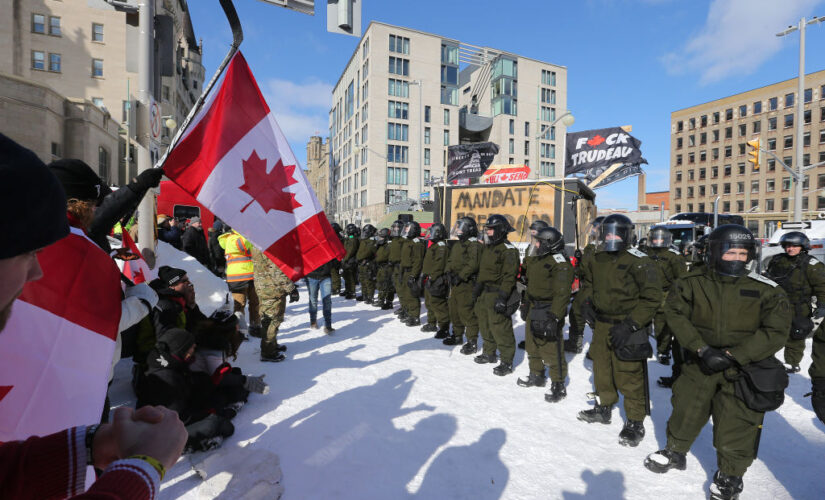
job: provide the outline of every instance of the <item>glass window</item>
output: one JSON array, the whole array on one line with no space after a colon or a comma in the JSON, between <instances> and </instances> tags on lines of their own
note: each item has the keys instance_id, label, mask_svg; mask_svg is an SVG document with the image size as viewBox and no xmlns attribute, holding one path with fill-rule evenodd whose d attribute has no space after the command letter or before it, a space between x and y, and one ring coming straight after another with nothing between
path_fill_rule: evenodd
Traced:
<instances>
[{"instance_id":1,"label":"glass window","mask_svg":"<svg viewBox=\"0 0 825 500\"><path fill-rule=\"evenodd\" d=\"M524 125L524 133L525 137L529 137L530 135L530 124L529 122L525 122Z\"/></svg>"},{"instance_id":2,"label":"glass window","mask_svg":"<svg viewBox=\"0 0 825 500\"><path fill-rule=\"evenodd\" d=\"M442 44L441 49L441 63L446 64L458 65L458 47L451 45Z\"/></svg>"},{"instance_id":3,"label":"glass window","mask_svg":"<svg viewBox=\"0 0 825 500\"><path fill-rule=\"evenodd\" d=\"M752 125L752 129L754 134L757 134L761 132L761 121L754 121Z\"/></svg>"},{"instance_id":4,"label":"glass window","mask_svg":"<svg viewBox=\"0 0 825 500\"><path fill-rule=\"evenodd\" d=\"M747 105L740 105L739 108L739 117L742 118L747 116Z\"/></svg>"},{"instance_id":5,"label":"glass window","mask_svg":"<svg viewBox=\"0 0 825 500\"><path fill-rule=\"evenodd\" d=\"M425 127L424 132L424 143L426 144L430 144L431 140L431 131L430 127Z\"/></svg>"},{"instance_id":6,"label":"glass window","mask_svg":"<svg viewBox=\"0 0 825 500\"><path fill-rule=\"evenodd\" d=\"M61 18L59 17L49 16L49 34L55 36L62 36L61 27Z\"/></svg>"},{"instance_id":7,"label":"glass window","mask_svg":"<svg viewBox=\"0 0 825 500\"><path fill-rule=\"evenodd\" d=\"M794 105L794 93L789 93L785 95L784 103L785 101L785 107L790 107Z\"/></svg>"},{"instance_id":8,"label":"glass window","mask_svg":"<svg viewBox=\"0 0 825 500\"><path fill-rule=\"evenodd\" d=\"M425 106L424 113L424 121L428 123L431 121L431 107L429 106Z\"/></svg>"},{"instance_id":9,"label":"glass window","mask_svg":"<svg viewBox=\"0 0 825 500\"><path fill-rule=\"evenodd\" d=\"M450 111L449 109L445 109L443 110L444 118L444 125L450 125Z\"/></svg>"},{"instance_id":10,"label":"glass window","mask_svg":"<svg viewBox=\"0 0 825 500\"><path fill-rule=\"evenodd\" d=\"M812 90L813 89L809 88L804 90L804 103L808 103L812 101Z\"/></svg>"},{"instance_id":11,"label":"glass window","mask_svg":"<svg viewBox=\"0 0 825 500\"><path fill-rule=\"evenodd\" d=\"M424 165L430 165L431 163L431 159L430 150L429 148L425 148L424 151Z\"/></svg>"},{"instance_id":12,"label":"glass window","mask_svg":"<svg viewBox=\"0 0 825 500\"><path fill-rule=\"evenodd\" d=\"M409 76L409 60L401 58L390 56L389 59L389 73L404 76Z\"/></svg>"},{"instance_id":13,"label":"glass window","mask_svg":"<svg viewBox=\"0 0 825 500\"><path fill-rule=\"evenodd\" d=\"M511 119L509 121L509 134L512 135L514 134L514 121L515 120Z\"/></svg>"},{"instance_id":14,"label":"glass window","mask_svg":"<svg viewBox=\"0 0 825 500\"><path fill-rule=\"evenodd\" d=\"M707 142L707 134L706 132L702 132L700 135L700 145L705 145Z\"/></svg>"},{"instance_id":15,"label":"glass window","mask_svg":"<svg viewBox=\"0 0 825 500\"><path fill-rule=\"evenodd\" d=\"M739 128L739 137L744 137L747 133L747 125L745 124L740 124L738 128Z\"/></svg>"},{"instance_id":16,"label":"glass window","mask_svg":"<svg viewBox=\"0 0 825 500\"><path fill-rule=\"evenodd\" d=\"M49 53L49 71L56 72L61 72L61 54Z\"/></svg>"},{"instance_id":17,"label":"glass window","mask_svg":"<svg viewBox=\"0 0 825 500\"><path fill-rule=\"evenodd\" d=\"M713 124L718 124L720 121L720 112L714 112L713 115Z\"/></svg>"},{"instance_id":18,"label":"glass window","mask_svg":"<svg viewBox=\"0 0 825 500\"><path fill-rule=\"evenodd\" d=\"M767 145L767 149L771 151L772 151L776 150L776 138L768 138Z\"/></svg>"},{"instance_id":19,"label":"glass window","mask_svg":"<svg viewBox=\"0 0 825 500\"><path fill-rule=\"evenodd\" d=\"M678 121L677 124L676 128L677 132L682 132L683 130L683 121Z\"/></svg>"},{"instance_id":20,"label":"glass window","mask_svg":"<svg viewBox=\"0 0 825 500\"><path fill-rule=\"evenodd\" d=\"M753 114L757 114L761 113L762 109L762 103L761 101L757 101L753 103Z\"/></svg>"},{"instance_id":21,"label":"glass window","mask_svg":"<svg viewBox=\"0 0 825 500\"><path fill-rule=\"evenodd\" d=\"M681 149L683 146L683 138L680 137L676 139L676 147L677 149Z\"/></svg>"},{"instance_id":22,"label":"glass window","mask_svg":"<svg viewBox=\"0 0 825 500\"><path fill-rule=\"evenodd\" d=\"M92 41L99 42L104 42L104 24L94 23L92 25Z\"/></svg>"},{"instance_id":23,"label":"glass window","mask_svg":"<svg viewBox=\"0 0 825 500\"><path fill-rule=\"evenodd\" d=\"M458 91L457 87L446 86L442 85L441 88L441 98L440 100L441 104L452 105L458 105Z\"/></svg>"},{"instance_id":24,"label":"glass window","mask_svg":"<svg viewBox=\"0 0 825 500\"><path fill-rule=\"evenodd\" d=\"M410 42L409 38L393 35L389 35L389 51L394 52L405 54L410 54Z\"/></svg>"},{"instance_id":25,"label":"glass window","mask_svg":"<svg viewBox=\"0 0 825 500\"><path fill-rule=\"evenodd\" d=\"M449 130L444 130L443 133L443 144L444 146L448 146L450 145L450 141Z\"/></svg>"},{"instance_id":26,"label":"glass window","mask_svg":"<svg viewBox=\"0 0 825 500\"><path fill-rule=\"evenodd\" d=\"M712 132L713 142L718 142L719 140L720 133L719 130L713 130Z\"/></svg>"},{"instance_id":27,"label":"glass window","mask_svg":"<svg viewBox=\"0 0 825 500\"><path fill-rule=\"evenodd\" d=\"M45 63L45 52L41 51L32 51L32 69L39 70L46 70Z\"/></svg>"},{"instance_id":28,"label":"glass window","mask_svg":"<svg viewBox=\"0 0 825 500\"><path fill-rule=\"evenodd\" d=\"M726 127L725 130L725 139L731 139L732 137L732 127Z\"/></svg>"},{"instance_id":29,"label":"glass window","mask_svg":"<svg viewBox=\"0 0 825 500\"><path fill-rule=\"evenodd\" d=\"M784 117L784 127L787 128L792 127L794 122L794 115L792 114L786 114Z\"/></svg>"},{"instance_id":30,"label":"glass window","mask_svg":"<svg viewBox=\"0 0 825 500\"><path fill-rule=\"evenodd\" d=\"M768 131L772 131L777 129L777 119L776 117L772 117L768 119Z\"/></svg>"},{"instance_id":31,"label":"glass window","mask_svg":"<svg viewBox=\"0 0 825 500\"><path fill-rule=\"evenodd\" d=\"M36 33L45 34L46 27L45 26L45 16L41 14L32 14L32 21L31 32Z\"/></svg>"},{"instance_id":32,"label":"glass window","mask_svg":"<svg viewBox=\"0 0 825 500\"><path fill-rule=\"evenodd\" d=\"M696 122L695 118L690 118L689 121L689 130L691 130L695 129L696 123Z\"/></svg>"},{"instance_id":33,"label":"glass window","mask_svg":"<svg viewBox=\"0 0 825 500\"><path fill-rule=\"evenodd\" d=\"M728 121L733 119L733 109L731 108L729 108L725 110L725 120Z\"/></svg>"},{"instance_id":34,"label":"glass window","mask_svg":"<svg viewBox=\"0 0 825 500\"><path fill-rule=\"evenodd\" d=\"M707 115L702 115L700 118L700 123L701 127L703 127L707 126L708 122L708 118Z\"/></svg>"},{"instance_id":35,"label":"glass window","mask_svg":"<svg viewBox=\"0 0 825 500\"><path fill-rule=\"evenodd\" d=\"M458 66L442 65L441 68L441 83L452 85L458 85Z\"/></svg>"},{"instance_id":36,"label":"glass window","mask_svg":"<svg viewBox=\"0 0 825 500\"><path fill-rule=\"evenodd\" d=\"M769 111L772 111L777 109L778 105L778 97L774 97L769 99L768 103L768 107Z\"/></svg>"},{"instance_id":37,"label":"glass window","mask_svg":"<svg viewBox=\"0 0 825 500\"><path fill-rule=\"evenodd\" d=\"M509 139L509 148L508 150L509 154L514 154L514 139L510 138L512 139Z\"/></svg>"},{"instance_id":38,"label":"glass window","mask_svg":"<svg viewBox=\"0 0 825 500\"><path fill-rule=\"evenodd\" d=\"M524 143L524 155L529 155L529 141L525 140Z\"/></svg>"},{"instance_id":39,"label":"glass window","mask_svg":"<svg viewBox=\"0 0 825 500\"><path fill-rule=\"evenodd\" d=\"M409 82L401 80L393 79L388 79L388 95L396 97L409 98Z\"/></svg>"}]
</instances>

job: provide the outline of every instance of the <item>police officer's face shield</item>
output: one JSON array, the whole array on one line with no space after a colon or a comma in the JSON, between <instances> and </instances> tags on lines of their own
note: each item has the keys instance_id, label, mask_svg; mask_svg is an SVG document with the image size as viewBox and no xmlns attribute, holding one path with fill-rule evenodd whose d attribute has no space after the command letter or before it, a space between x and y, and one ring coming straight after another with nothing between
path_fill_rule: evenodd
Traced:
<instances>
[{"instance_id":1,"label":"police officer's face shield","mask_svg":"<svg viewBox=\"0 0 825 500\"><path fill-rule=\"evenodd\" d=\"M401 232L401 236L408 239L410 238L409 234L410 235L413 229L411 224L406 224Z\"/></svg>"},{"instance_id":2,"label":"police officer's face shield","mask_svg":"<svg viewBox=\"0 0 825 500\"><path fill-rule=\"evenodd\" d=\"M370 230L367 228L362 228L361 233L361 239L369 239L372 235L370 234Z\"/></svg>"},{"instance_id":3,"label":"police officer's face shield","mask_svg":"<svg viewBox=\"0 0 825 500\"><path fill-rule=\"evenodd\" d=\"M391 237L401 237L404 226L401 224L397 223L393 223L391 227L390 234Z\"/></svg>"},{"instance_id":4,"label":"police officer's face shield","mask_svg":"<svg viewBox=\"0 0 825 500\"><path fill-rule=\"evenodd\" d=\"M632 227L617 223L609 223L607 224L602 224L599 237L600 243L598 249L605 252L617 252L626 249L632 240Z\"/></svg>"},{"instance_id":5,"label":"police officer's face shield","mask_svg":"<svg viewBox=\"0 0 825 500\"><path fill-rule=\"evenodd\" d=\"M590 224L587 235L587 244L593 244L598 245L600 242L600 237L601 223L594 222Z\"/></svg>"},{"instance_id":6,"label":"police officer's face shield","mask_svg":"<svg viewBox=\"0 0 825 500\"><path fill-rule=\"evenodd\" d=\"M652 248L669 248L672 243L672 234L668 231L664 229L657 229L650 232L646 242L646 246Z\"/></svg>"},{"instance_id":7,"label":"police officer's face shield","mask_svg":"<svg viewBox=\"0 0 825 500\"><path fill-rule=\"evenodd\" d=\"M550 243L546 240L538 239L535 235L531 237L531 241L529 246L527 249L526 256L531 256L540 257L546 255L550 253Z\"/></svg>"},{"instance_id":8,"label":"police officer's face shield","mask_svg":"<svg viewBox=\"0 0 825 500\"><path fill-rule=\"evenodd\" d=\"M469 224L464 220L457 220L453 226L450 233L450 238L462 240L468 238Z\"/></svg>"},{"instance_id":9,"label":"police officer's face shield","mask_svg":"<svg viewBox=\"0 0 825 500\"><path fill-rule=\"evenodd\" d=\"M711 243L707 256L709 264L712 265L716 272L721 275L735 277L743 276L749 273L756 254L756 246L754 240L720 241Z\"/></svg>"}]
</instances>

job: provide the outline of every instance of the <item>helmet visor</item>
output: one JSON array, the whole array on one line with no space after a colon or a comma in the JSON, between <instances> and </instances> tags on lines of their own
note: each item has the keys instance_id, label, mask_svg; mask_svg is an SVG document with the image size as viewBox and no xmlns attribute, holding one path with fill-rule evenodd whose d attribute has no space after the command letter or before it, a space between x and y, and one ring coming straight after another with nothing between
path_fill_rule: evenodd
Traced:
<instances>
[{"instance_id":1,"label":"helmet visor","mask_svg":"<svg viewBox=\"0 0 825 500\"><path fill-rule=\"evenodd\" d=\"M651 230L648 236L646 244L648 247L655 248L669 248L673 241L672 232L662 228L656 228L658 229Z\"/></svg>"}]
</instances>

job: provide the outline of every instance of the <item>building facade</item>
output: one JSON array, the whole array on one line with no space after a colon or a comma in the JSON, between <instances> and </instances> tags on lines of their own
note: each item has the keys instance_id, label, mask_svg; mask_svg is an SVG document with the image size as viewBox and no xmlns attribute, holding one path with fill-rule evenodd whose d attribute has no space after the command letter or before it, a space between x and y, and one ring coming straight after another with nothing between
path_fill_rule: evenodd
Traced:
<instances>
[{"instance_id":1,"label":"building facade","mask_svg":"<svg viewBox=\"0 0 825 500\"><path fill-rule=\"evenodd\" d=\"M671 177L670 204L673 213L686 212L712 212L714 201L719 197L719 212L742 215L750 229L763 238L769 236L781 221L789 220L793 215L793 188L790 174L769 154L763 152L760 168L756 169L749 161L747 141L759 138L763 149L769 150L794 170L800 159L806 165L825 163L825 70L806 75L803 96L797 96L797 78L788 80L677 111L671 113ZM806 172L804 184L803 219L814 218L825 212L825 165L819 165ZM803 158L795 158L796 123L800 119L804 121ZM796 116L796 100L802 98L804 106L803 117Z\"/></svg>"},{"instance_id":2,"label":"building facade","mask_svg":"<svg viewBox=\"0 0 825 500\"><path fill-rule=\"evenodd\" d=\"M492 141L500 147L493 164L515 164L531 166L531 178L551 178L561 174L564 125L550 126L565 113L567 101L566 68L493 49L469 45L446 37L372 21L333 90L330 124L331 217L340 222L373 223L382 219L389 206L411 206L420 208L433 198L431 185L445 176L448 146L464 143Z\"/></svg>"},{"instance_id":3,"label":"building facade","mask_svg":"<svg viewBox=\"0 0 825 500\"><path fill-rule=\"evenodd\" d=\"M9 2L0 21L0 74L24 79L31 83L46 86L67 99L89 101L120 125L122 138L113 148L108 144L100 145L107 150L110 166L101 165L97 158L80 158L99 170L99 175L112 184L123 184L136 174L134 147L129 155L131 164L126 165L126 129L135 137L137 129L134 104L138 90L139 17L137 0L94 0L72 1L50 0L17 0ZM182 122L200 94L204 76L201 60L202 47L195 39L186 0L155 0L155 26L156 50L153 67L155 77L153 93L163 116L172 117L178 124ZM161 149L169 143L175 132L166 128L164 123L159 145ZM66 155L73 150L59 141L54 150ZM0 131L6 132L12 123L0 123ZM38 145L23 143L34 148Z\"/></svg>"},{"instance_id":4,"label":"building facade","mask_svg":"<svg viewBox=\"0 0 825 500\"><path fill-rule=\"evenodd\" d=\"M307 144L306 157L307 177L324 211L327 212L331 201L329 178L330 173L328 160L329 154L329 141L319 136L312 136Z\"/></svg>"}]
</instances>

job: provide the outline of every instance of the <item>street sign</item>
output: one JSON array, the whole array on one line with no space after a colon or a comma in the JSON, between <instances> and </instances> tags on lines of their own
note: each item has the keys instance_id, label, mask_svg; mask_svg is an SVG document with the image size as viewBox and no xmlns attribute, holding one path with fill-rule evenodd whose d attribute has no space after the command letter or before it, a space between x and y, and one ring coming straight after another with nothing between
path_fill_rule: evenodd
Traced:
<instances>
[{"instance_id":1,"label":"street sign","mask_svg":"<svg viewBox=\"0 0 825 500\"><path fill-rule=\"evenodd\" d=\"M162 118L161 113L159 106L157 102L154 98L151 98L149 106L150 116L150 127L151 139L154 141L159 141L161 134L162 127L161 122Z\"/></svg>"},{"instance_id":2,"label":"street sign","mask_svg":"<svg viewBox=\"0 0 825 500\"><path fill-rule=\"evenodd\" d=\"M423 192L421 193L420 194L420 198L423 200L428 200L430 197L430 192Z\"/></svg>"}]
</instances>

